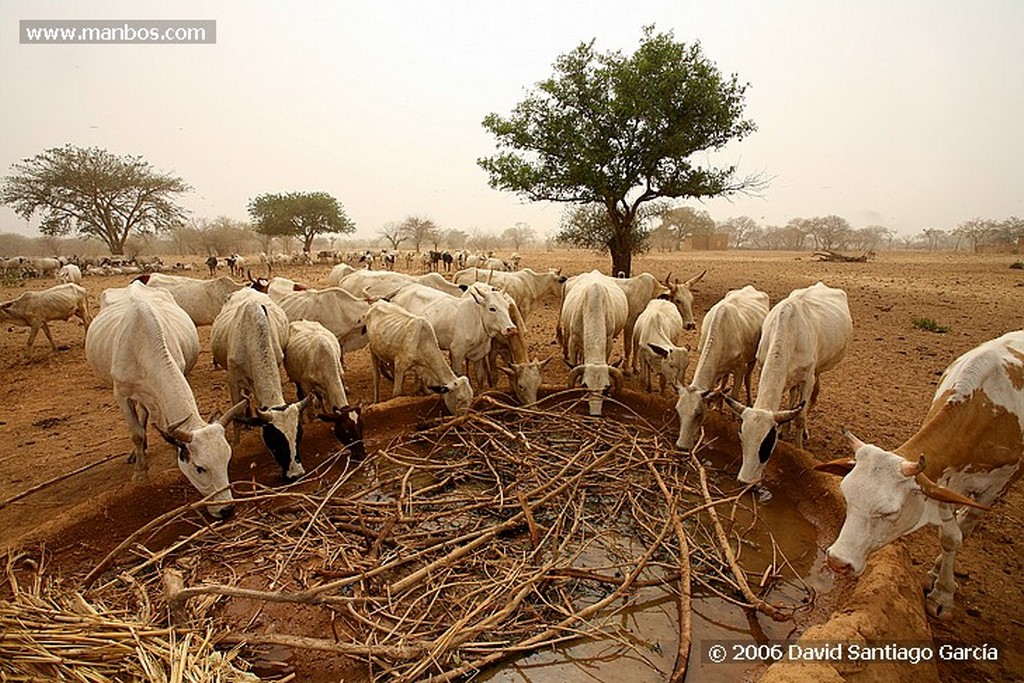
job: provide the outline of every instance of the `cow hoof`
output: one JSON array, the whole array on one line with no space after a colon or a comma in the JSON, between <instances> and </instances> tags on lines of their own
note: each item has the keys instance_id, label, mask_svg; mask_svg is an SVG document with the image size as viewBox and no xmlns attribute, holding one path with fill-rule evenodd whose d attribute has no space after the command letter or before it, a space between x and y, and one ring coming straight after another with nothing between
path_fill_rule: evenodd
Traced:
<instances>
[{"instance_id":1,"label":"cow hoof","mask_svg":"<svg viewBox=\"0 0 1024 683\"><path fill-rule=\"evenodd\" d=\"M934 618L939 619L947 619L952 612L952 604L953 602L952 595L947 594L937 595L933 592L926 597L926 608L929 615Z\"/></svg>"}]
</instances>

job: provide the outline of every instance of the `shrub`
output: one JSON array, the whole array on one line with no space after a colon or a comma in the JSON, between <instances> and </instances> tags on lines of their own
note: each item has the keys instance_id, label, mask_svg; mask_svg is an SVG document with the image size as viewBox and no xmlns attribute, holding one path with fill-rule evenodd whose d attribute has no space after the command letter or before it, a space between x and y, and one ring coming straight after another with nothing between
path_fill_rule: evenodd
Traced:
<instances>
[{"instance_id":1,"label":"shrub","mask_svg":"<svg viewBox=\"0 0 1024 683\"><path fill-rule=\"evenodd\" d=\"M934 319L928 318L915 318L911 320L913 325L916 328L940 334L948 332L951 327L939 324Z\"/></svg>"}]
</instances>

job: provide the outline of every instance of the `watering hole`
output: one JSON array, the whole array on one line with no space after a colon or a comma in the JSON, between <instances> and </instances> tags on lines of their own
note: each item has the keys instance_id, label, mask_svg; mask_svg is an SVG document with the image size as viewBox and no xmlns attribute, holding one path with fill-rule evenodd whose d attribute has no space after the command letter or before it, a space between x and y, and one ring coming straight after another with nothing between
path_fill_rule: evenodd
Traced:
<instances>
[{"instance_id":1,"label":"watering hole","mask_svg":"<svg viewBox=\"0 0 1024 683\"><path fill-rule=\"evenodd\" d=\"M686 514L707 503L694 466L673 449L672 423L664 406L647 400L607 406L605 419L581 416L576 397L555 395L537 409L518 409L486 401L465 418L421 423L429 399L415 399L367 415L377 434L364 462L339 462L318 478L276 494L257 488L260 501L242 504L234 520L219 525L174 518L136 540L98 582L98 594L113 604L134 604L141 584L155 605L164 602L162 576L170 567L184 575L185 584L295 593L318 592L330 600L308 604L277 603L223 594L188 602L190 625L208 624L244 643L242 657L257 663L271 648L301 680L317 681L476 675L488 681L663 680L673 671L679 642L679 544L671 519L679 516L689 547L691 638L688 680L735 680L750 669L703 661L703 640L759 642L784 639L827 615L831 583L820 563L822 540L781 481L768 481L770 496L738 495L735 426L726 418L709 419L707 446L698 451L714 508L752 590L762 599L784 608L792 618L781 623L733 604L744 600L719 549L708 513ZM122 540L147 522L120 499L97 520L75 520L81 532ZM168 500L196 500L186 483L175 481ZM288 657L280 656L282 638L307 639L284 647ZM96 552L78 560L91 568L98 562ZM131 576L131 584L119 586L118 576Z\"/></svg>"}]
</instances>

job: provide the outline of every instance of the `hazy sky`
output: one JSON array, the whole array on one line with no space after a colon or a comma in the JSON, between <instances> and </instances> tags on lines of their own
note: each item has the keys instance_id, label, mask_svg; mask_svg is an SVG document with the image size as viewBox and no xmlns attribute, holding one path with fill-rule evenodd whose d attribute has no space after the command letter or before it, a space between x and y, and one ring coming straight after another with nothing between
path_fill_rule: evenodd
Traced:
<instances>
[{"instance_id":1,"label":"hazy sky","mask_svg":"<svg viewBox=\"0 0 1024 683\"><path fill-rule=\"evenodd\" d=\"M383 224L413 215L429 217L442 227L499 232L521 220L543 235L557 227L563 205L525 203L512 194L492 190L475 160L495 153L494 138L480 126L486 113L508 114L534 84L551 75L554 58L593 38L599 50L635 50L646 24L673 31L677 40L700 41L705 53L724 72L749 83L746 113L759 130L710 158L773 178L763 197L691 203L718 220L747 214L763 225L782 225L794 217L841 214L856 228L878 223L911 235L929 227L948 229L976 216L998 219L1024 215L1024 5L1020 0L859 2L686 0L628 3L599 0L258 2L238 0L152 2L3 0L0 9L0 174L7 175L13 163L64 143L144 156L156 169L175 172L195 188L181 202L197 216L245 218L248 199L263 192L326 191L341 201L361 236L373 236ZM18 39L19 19L216 19L216 45L21 45ZM0 208L0 231L34 232L9 209Z\"/></svg>"}]
</instances>

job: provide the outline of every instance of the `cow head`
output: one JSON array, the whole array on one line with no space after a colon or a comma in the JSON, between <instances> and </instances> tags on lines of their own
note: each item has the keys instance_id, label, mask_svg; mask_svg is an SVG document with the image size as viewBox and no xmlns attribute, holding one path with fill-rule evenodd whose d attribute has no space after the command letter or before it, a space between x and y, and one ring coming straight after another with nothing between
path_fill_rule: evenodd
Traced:
<instances>
[{"instance_id":1,"label":"cow head","mask_svg":"<svg viewBox=\"0 0 1024 683\"><path fill-rule=\"evenodd\" d=\"M688 452L693 449L702 426L708 409L708 403L715 392L711 390L704 390L694 386L685 386L680 383L675 384L678 395L676 407L680 425L676 446L681 451Z\"/></svg>"},{"instance_id":2,"label":"cow head","mask_svg":"<svg viewBox=\"0 0 1024 683\"><path fill-rule=\"evenodd\" d=\"M331 413L323 413L317 416L319 420L333 424L334 433L339 442L346 446L354 458L362 458L366 455L363 439L364 423L361 416L361 408L357 406L349 406L339 407L335 406Z\"/></svg>"},{"instance_id":3,"label":"cow head","mask_svg":"<svg viewBox=\"0 0 1024 683\"><path fill-rule=\"evenodd\" d=\"M468 288L463 296L470 296L482 309L481 315L484 327L488 335L492 337L498 336L509 337L518 335L518 329L512 320L509 310L509 301L505 297L503 292L479 283L474 283Z\"/></svg>"},{"instance_id":4,"label":"cow head","mask_svg":"<svg viewBox=\"0 0 1024 683\"><path fill-rule=\"evenodd\" d=\"M213 503L208 508L211 515L224 520L233 513L232 495L228 475L228 466L231 456L231 448L225 435L225 429L230 422L243 414L248 404L244 400L237 403L221 417L194 430L187 430L180 428L187 418L164 429L154 423L162 437L177 449L177 459L179 468L186 477L203 496L213 495Z\"/></svg>"},{"instance_id":5,"label":"cow head","mask_svg":"<svg viewBox=\"0 0 1024 683\"><path fill-rule=\"evenodd\" d=\"M431 391L441 395L448 411L453 415L460 416L468 413L473 399L473 392L468 377L458 375L455 379L444 385L434 385L427 387Z\"/></svg>"},{"instance_id":6,"label":"cow head","mask_svg":"<svg viewBox=\"0 0 1024 683\"><path fill-rule=\"evenodd\" d=\"M674 383L683 380L689 360L689 347L665 347L648 342L648 348L658 360L658 371Z\"/></svg>"},{"instance_id":7,"label":"cow head","mask_svg":"<svg viewBox=\"0 0 1024 683\"><path fill-rule=\"evenodd\" d=\"M862 442L845 428L844 433L856 457L821 464L815 469L836 474L846 473L840 487L846 501L846 517L838 538L826 551L828 564L834 571L859 575L863 570L870 554L927 523L926 507L927 499L958 505L986 508L951 490L937 485L924 475L925 462L923 456L916 462L909 461L899 455Z\"/></svg>"},{"instance_id":8,"label":"cow head","mask_svg":"<svg viewBox=\"0 0 1024 683\"><path fill-rule=\"evenodd\" d=\"M752 484L760 481L764 468L773 452L778 438L778 427L798 417L804 408L803 402L793 409L780 411L767 410L745 406L726 395L726 403L741 419L740 438L742 450L742 465L737 479L744 484Z\"/></svg>"},{"instance_id":9,"label":"cow head","mask_svg":"<svg viewBox=\"0 0 1024 683\"><path fill-rule=\"evenodd\" d=\"M534 360L523 363L512 363L510 368L502 367L497 368L507 376L518 400L524 405L530 405L537 402L539 389L542 383L542 370L552 358L549 357L543 361Z\"/></svg>"},{"instance_id":10,"label":"cow head","mask_svg":"<svg viewBox=\"0 0 1024 683\"><path fill-rule=\"evenodd\" d=\"M616 394L620 392L624 382L623 374L616 366L605 363L585 363L572 369L567 379L568 388L573 388L578 384L587 389L588 415L593 416L601 416L603 408L603 397L610 392Z\"/></svg>"},{"instance_id":11,"label":"cow head","mask_svg":"<svg viewBox=\"0 0 1024 683\"><path fill-rule=\"evenodd\" d=\"M666 277L664 284L668 289L668 298L675 304L683 319L684 327L688 330L693 330L696 326L693 313L693 307L694 297L690 288L698 283L706 275L707 269L683 283L678 280L670 281L671 273Z\"/></svg>"},{"instance_id":12,"label":"cow head","mask_svg":"<svg viewBox=\"0 0 1024 683\"><path fill-rule=\"evenodd\" d=\"M261 428L261 432L264 443L282 469L283 477L288 482L294 481L304 475L305 471L300 461L299 446L302 436L301 414L313 399L313 394L309 394L302 401L273 407L263 407L255 411L255 421Z\"/></svg>"}]
</instances>

